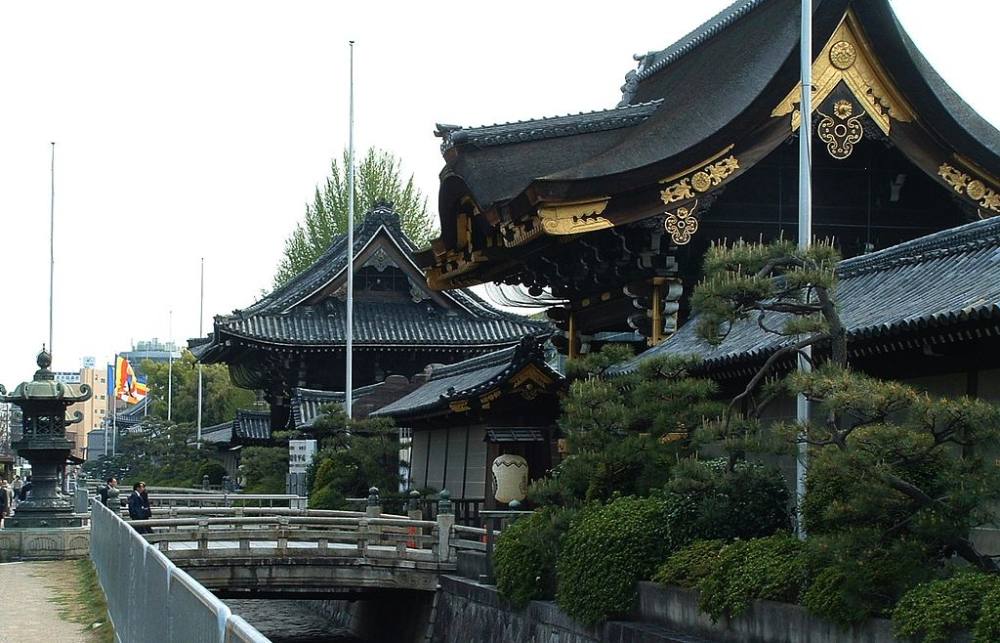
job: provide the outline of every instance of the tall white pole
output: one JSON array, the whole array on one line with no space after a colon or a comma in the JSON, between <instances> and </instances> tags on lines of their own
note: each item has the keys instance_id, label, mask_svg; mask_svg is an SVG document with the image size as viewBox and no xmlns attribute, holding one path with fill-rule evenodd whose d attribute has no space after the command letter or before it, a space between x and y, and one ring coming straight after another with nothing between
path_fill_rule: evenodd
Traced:
<instances>
[{"instance_id":1,"label":"tall white pole","mask_svg":"<svg viewBox=\"0 0 1000 643\"><path fill-rule=\"evenodd\" d=\"M168 383L167 400L168 404L167 415L167 421L170 422L172 417L172 350L173 346L172 337L172 309L169 313L167 346L168 352Z\"/></svg>"},{"instance_id":2,"label":"tall white pole","mask_svg":"<svg viewBox=\"0 0 1000 643\"><path fill-rule=\"evenodd\" d=\"M345 411L349 419L352 417L353 377L353 310L354 220L354 175L355 171L354 152L354 96L353 73L353 53L354 41L349 41L350 58L349 87L349 134L348 157L348 201L347 242L348 254L347 277L346 332Z\"/></svg>"},{"instance_id":3,"label":"tall white pole","mask_svg":"<svg viewBox=\"0 0 1000 643\"><path fill-rule=\"evenodd\" d=\"M111 442L111 454L113 457L116 453L117 433L116 419L117 415L117 402L118 388L117 384L118 378L118 354L115 354L114 361L113 375L115 379L112 389L111 404L112 423ZM105 450L107 451L107 440L106 438Z\"/></svg>"},{"instance_id":4,"label":"tall white pole","mask_svg":"<svg viewBox=\"0 0 1000 643\"><path fill-rule=\"evenodd\" d=\"M809 249L812 235L811 154L812 108L812 0L801 0L801 91L799 141L799 192L798 245L801 250ZM808 469L808 445L804 440L805 436L800 434L796 467L796 505L798 509L797 531L800 539L805 539L806 532L802 522L802 508L806 490L806 480ZM801 427L808 423L810 415L809 402L805 395L799 394L797 398L797 420ZM811 350L807 347L804 355L798 355L798 368L802 373L811 370L811 365L807 358L811 356Z\"/></svg>"},{"instance_id":5,"label":"tall white pole","mask_svg":"<svg viewBox=\"0 0 1000 643\"><path fill-rule=\"evenodd\" d=\"M197 448L201 449L202 429L202 410L203 388L203 365L199 361L198 370L197 418ZM204 258L201 258L200 296L199 315L199 337L203 337L203 315L204 293Z\"/></svg>"},{"instance_id":6,"label":"tall white pole","mask_svg":"<svg viewBox=\"0 0 1000 643\"><path fill-rule=\"evenodd\" d=\"M48 350L50 357L53 353L53 325L54 316L53 312L54 292L54 194L54 170L55 142L51 142L51 165L50 210L50 278L49 319L49 337Z\"/></svg>"}]
</instances>

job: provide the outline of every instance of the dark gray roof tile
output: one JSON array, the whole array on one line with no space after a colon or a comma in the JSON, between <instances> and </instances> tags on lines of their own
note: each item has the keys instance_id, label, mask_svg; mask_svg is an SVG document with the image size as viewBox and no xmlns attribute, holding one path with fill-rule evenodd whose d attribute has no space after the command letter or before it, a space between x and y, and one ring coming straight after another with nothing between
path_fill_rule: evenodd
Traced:
<instances>
[{"instance_id":1,"label":"dark gray roof tile","mask_svg":"<svg viewBox=\"0 0 1000 643\"><path fill-rule=\"evenodd\" d=\"M1000 317L1000 216L926 236L877 252L842 261L838 266L837 305L850 342L880 338L975 320ZM695 317L661 344L610 370L611 374L633 372L643 360L666 355L695 355L704 359L703 368L708 370L761 359L791 340L764 332L753 319L737 323L719 345L713 346L698 336ZM770 315L768 326L781 327L782 315Z\"/></svg>"},{"instance_id":2,"label":"dark gray roof tile","mask_svg":"<svg viewBox=\"0 0 1000 643\"><path fill-rule=\"evenodd\" d=\"M371 416L390 416L399 418L446 409L450 402L472 397L500 384L531 361L542 368L557 381L563 377L547 365L544 360L543 337L526 337L517 345L450 365L433 367L425 384L398 400L372 413Z\"/></svg>"}]
</instances>

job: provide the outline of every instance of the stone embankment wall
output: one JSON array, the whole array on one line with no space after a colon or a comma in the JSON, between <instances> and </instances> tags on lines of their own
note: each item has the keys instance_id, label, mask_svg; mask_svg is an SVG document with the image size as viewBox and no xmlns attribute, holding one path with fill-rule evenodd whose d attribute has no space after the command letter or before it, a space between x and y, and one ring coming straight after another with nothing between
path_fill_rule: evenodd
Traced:
<instances>
[{"instance_id":1,"label":"stone embankment wall","mask_svg":"<svg viewBox=\"0 0 1000 643\"><path fill-rule=\"evenodd\" d=\"M768 601L756 601L746 613L738 617L713 623L710 617L698 610L698 592L649 582L639 584L639 603L638 616L643 622L663 625L722 643L741 643L749 641L767 643L891 643L897 640L892 637L891 622L885 619L872 619L850 629L843 628L815 616L800 606Z\"/></svg>"},{"instance_id":2,"label":"stone embankment wall","mask_svg":"<svg viewBox=\"0 0 1000 643\"><path fill-rule=\"evenodd\" d=\"M884 619L873 619L853 628L845 629L810 614L803 607L768 601L756 601L744 615L715 623L698 609L698 592L646 582L639 584L639 599L634 621L612 621L593 628L587 628L568 617L551 601L532 601L523 610L515 610L498 596L496 587L457 576L441 576L438 592L386 592L365 601L325 601L323 611L340 626L353 632L364 640L406 643L425 643L427 635L435 643L703 643L710 641L724 643L893 643L891 623ZM968 641L969 637L961 637L956 641Z\"/></svg>"}]
</instances>

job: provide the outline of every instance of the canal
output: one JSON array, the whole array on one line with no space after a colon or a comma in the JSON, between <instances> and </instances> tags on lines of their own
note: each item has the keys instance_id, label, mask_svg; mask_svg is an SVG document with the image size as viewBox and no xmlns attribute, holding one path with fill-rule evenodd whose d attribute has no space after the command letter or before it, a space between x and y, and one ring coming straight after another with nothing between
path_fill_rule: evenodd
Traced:
<instances>
[{"instance_id":1,"label":"canal","mask_svg":"<svg viewBox=\"0 0 1000 643\"><path fill-rule=\"evenodd\" d=\"M318 601L229 599L225 601L232 611L243 618L274 643L364 643L362 639L353 636L349 631L337 628L327 617L323 616L318 608Z\"/></svg>"}]
</instances>

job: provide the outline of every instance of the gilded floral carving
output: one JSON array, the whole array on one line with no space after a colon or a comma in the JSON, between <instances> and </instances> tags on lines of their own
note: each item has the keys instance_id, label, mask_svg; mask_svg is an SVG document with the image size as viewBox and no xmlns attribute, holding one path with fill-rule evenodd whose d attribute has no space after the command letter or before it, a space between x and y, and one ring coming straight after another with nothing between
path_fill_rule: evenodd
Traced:
<instances>
[{"instance_id":1,"label":"gilded floral carving","mask_svg":"<svg viewBox=\"0 0 1000 643\"><path fill-rule=\"evenodd\" d=\"M938 170L938 175L959 194L963 194L978 203L979 207L995 212L1000 213L1000 194L988 186L982 180L975 178L947 163L942 163Z\"/></svg>"},{"instance_id":2,"label":"gilded floral carving","mask_svg":"<svg viewBox=\"0 0 1000 643\"><path fill-rule=\"evenodd\" d=\"M719 185L740 168L738 159L731 154L729 157L705 165L688 177L683 178L674 182L661 191L661 198L665 205L693 198L699 193L703 193Z\"/></svg>"}]
</instances>

